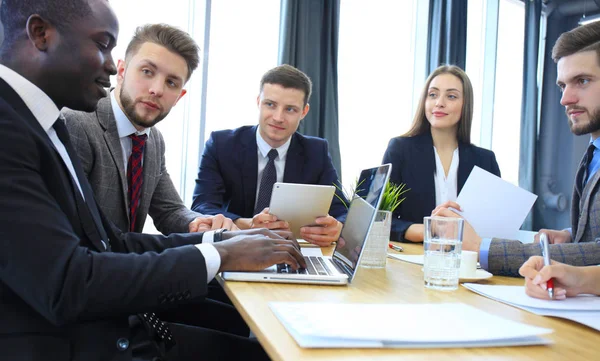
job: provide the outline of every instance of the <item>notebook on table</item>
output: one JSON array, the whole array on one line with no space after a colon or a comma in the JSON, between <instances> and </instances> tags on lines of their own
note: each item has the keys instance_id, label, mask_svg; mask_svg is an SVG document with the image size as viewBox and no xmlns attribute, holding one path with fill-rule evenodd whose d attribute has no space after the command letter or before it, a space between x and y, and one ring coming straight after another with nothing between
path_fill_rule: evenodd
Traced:
<instances>
[{"instance_id":1,"label":"notebook on table","mask_svg":"<svg viewBox=\"0 0 600 361\"><path fill-rule=\"evenodd\" d=\"M223 279L233 281L242 281L319 284L332 285L345 285L353 280L362 254L363 248L376 215L385 187L380 184L387 184L391 170L391 164L386 164L377 167L363 170L359 178L357 196L351 201L345 223L342 229L341 235L336 244L333 256L313 256L305 257L307 268L295 271L283 264L272 266L261 271L245 272L222 272Z\"/></svg>"}]
</instances>

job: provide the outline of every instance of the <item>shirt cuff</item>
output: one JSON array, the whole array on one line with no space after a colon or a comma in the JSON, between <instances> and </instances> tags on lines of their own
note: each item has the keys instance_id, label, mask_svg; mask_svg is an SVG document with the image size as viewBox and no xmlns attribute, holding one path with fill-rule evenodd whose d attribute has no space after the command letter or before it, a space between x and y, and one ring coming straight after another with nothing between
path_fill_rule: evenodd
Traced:
<instances>
[{"instance_id":1,"label":"shirt cuff","mask_svg":"<svg viewBox=\"0 0 600 361\"><path fill-rule=\"evenodd\" d=\"M572 228L570 227L568 228L562 229L568 231L570 234L572 239L573 235L572 234Z\"/></svg>"},{"instance_id":2,"label":"shirt cuff","mask_svg":"<svg viewBox=\"0 0 600 361\"><path fill-rule=\"evenodd\" d=\"M210 244L214 243L214 236L215 230L210 230L212 231L205 231L203 234L202 240L202 244Z\"/></svg>"},{"instance_id":3,"label":"shirt cuff","mask_svg":"<svg viewBox=\"0 0 600 361\"><path fill-rule=\"evenodd\" d=\"M479 252L479 260L481 268L487 271L489 267L488 266L488 261L489 251L492 239L490 238L482 238L482 239Z\"/></svg>"},{"instance_id":4,"label":"shirt cuff","mask_svg":"<svg viewBox=\"0 0 600 361\"><path fill-rule=\"evenodd\" d=\"M221 261L220 255L212 243L203 243L201 244L195 244L196 248L203 254L205 261L207 272L207 282L210 282L214 278L220 267Z\"/></svg>"}]
</instances>

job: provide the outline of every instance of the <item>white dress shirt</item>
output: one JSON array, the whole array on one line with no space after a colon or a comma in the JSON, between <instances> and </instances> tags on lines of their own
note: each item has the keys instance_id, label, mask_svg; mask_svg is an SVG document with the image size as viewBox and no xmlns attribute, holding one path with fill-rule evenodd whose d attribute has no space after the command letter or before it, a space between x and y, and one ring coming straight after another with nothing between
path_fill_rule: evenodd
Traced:
<instances>
[{"instance_id":1,"label":"white dress shirt","mask_svg":"<svg viewBox=\"0 0 600 361\"><path fill-rule=\"evenodd\" d=\"M138 131L122 110L116 100L115 96L115 92L114 90L110 92L111 109L112 108L116 123L120 141L123 159L124 169L127 170L128 165L128 161L132 151L132 140L128 137L132 134L139 135L145 134L149 136L152 128L145 128L141 131ZM142 166L143 164L144 157L142 157Z\"/></svg>"},{"instance_id":2,"label":"white dress shirt","mask_svg":"<svg viewBox=\"0 0 600 361\"><path fill-rule=\"evenodd\" d=\"M443 165L434 145L434 150L436 165L436 171L434 175L434 179L436 199L436 206L437 206L447 201L456 201L457 197L457 175L459 160L459 156L458 147L454 150L450 167L446 177Z\"/></svg>"},{"instance_id":3,"label":"white dress shirt","mask_svg":"<svg viewBox=\"0 0 600 361\"><path fill-rule=\"evenodd\" d=\"M274 149L261 137L259 128L258 130L257 128L256 135L258 162L258 171L257 186L255 198L255 202L258 198L258 196L263 172L268 162L268 154L271 149ZM284 144L277 148L275 148L278 152L278 156L274 162L277 175L276 182L282 182L283 180L287 154L291 141L291 136Z\"/></svg>"},{"instance_id":4,"label":"white dress shirt","mask_svg":"<svg viewBox=\"0 0 600 361\"><path fill-rule=\"evenodd\" d=\"M12 70L0 64L0 76L20 97L45 131L65 164L83 196L80 184L75 172L73 165L64 145L58 137L53 127L60 114L59 110L51 99L39 88L28 80ZM196 246L204 256L207 269L207 281L212 280L216 274L220 266L221 260L218 252L212 243L213 239L214 231L206 232L203 236L203 243Z\"/></svg>"}]
</instances>

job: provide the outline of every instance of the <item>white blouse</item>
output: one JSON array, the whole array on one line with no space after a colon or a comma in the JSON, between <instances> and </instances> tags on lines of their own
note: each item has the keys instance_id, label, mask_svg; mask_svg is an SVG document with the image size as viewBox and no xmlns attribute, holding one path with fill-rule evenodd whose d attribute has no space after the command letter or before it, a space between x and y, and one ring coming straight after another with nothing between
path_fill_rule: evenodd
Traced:
<instances>
[{"instance_id":1,"label":"white blouse","mask_svg":"<svg viewBox=\"0 0 600 361\"><path fill-rule=\"evenodd\" d=\"M436 200L436 206L437 206L447 201L456 201L457 197L457 175L459 160L459 156L458 147L454 150L450 167L448 172L448 176L446 177L443 165L434 145L434 151L436 163L436 170L434 175L434 179Z\"/></svg>"}]
</instances>

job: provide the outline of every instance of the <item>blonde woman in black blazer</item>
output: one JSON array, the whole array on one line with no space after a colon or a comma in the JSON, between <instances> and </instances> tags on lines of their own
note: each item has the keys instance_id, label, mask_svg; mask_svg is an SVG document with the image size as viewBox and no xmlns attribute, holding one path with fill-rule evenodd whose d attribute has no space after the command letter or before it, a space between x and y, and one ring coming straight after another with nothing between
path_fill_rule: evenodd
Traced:
<instances>
[{"instance_id":1,"label":"blonde woman in black blazer","mask_svg":"<svg viewBox=\"0 0 600 361\"><path fill-rule=\"evenodd\" d=\"M423 216L429 216L436 206L448 200L455 200L455 195L459 194L473 167L478 166L500 177L500 171L493 152L470 144L470 137L473 109L473 91L469 78L463 70L456 66L446 65L436 69L427 79L411 129L406 134L391 139L383 158L383 163L393 163L390 181L396 183L405 183L407 188L406 199L394 212L392 226L391 239L397 241L423 242ZM442 191L439 182L451 182L447 189ZM436 169L444 170L443 179Z\"/></svg>"}]
</instances>

